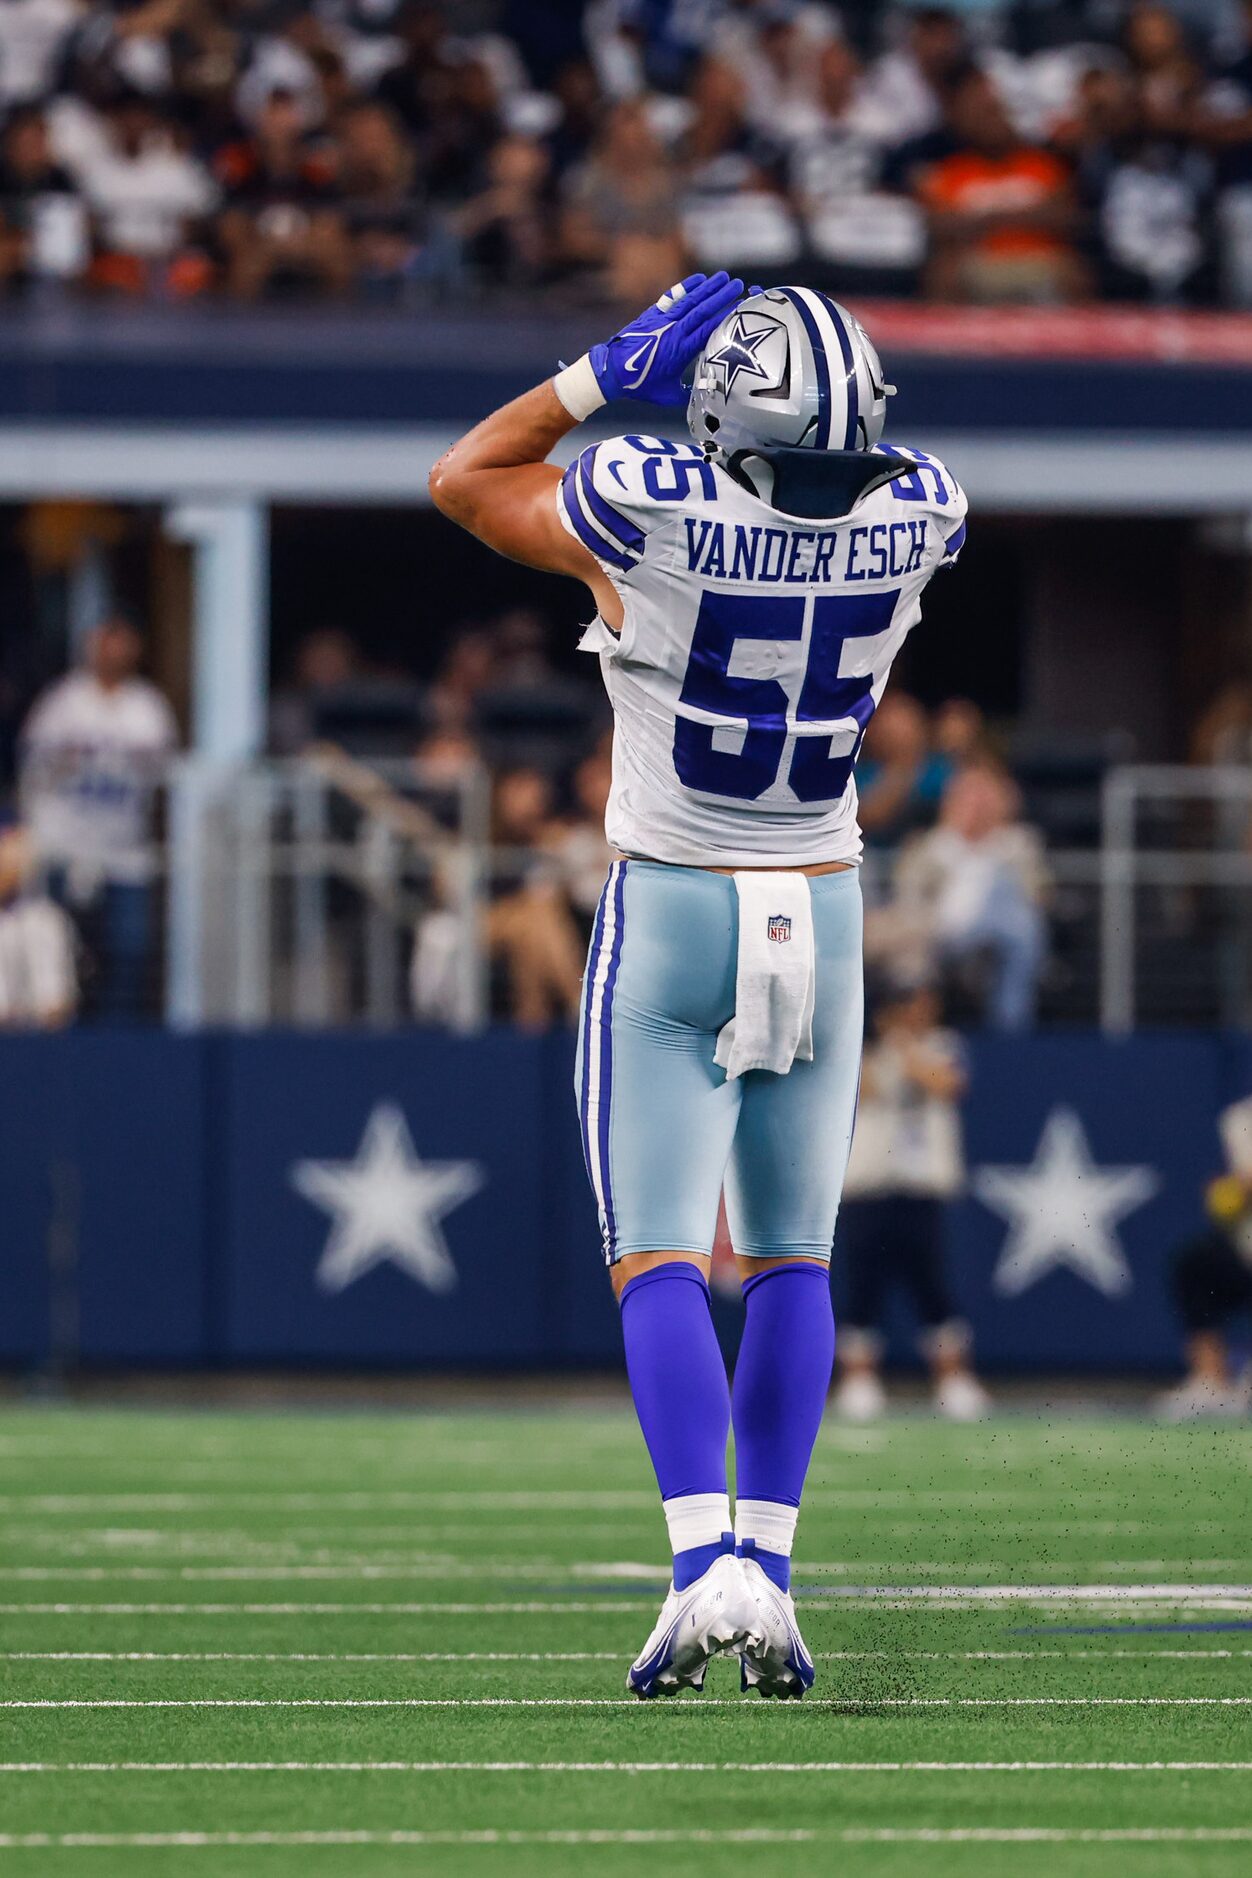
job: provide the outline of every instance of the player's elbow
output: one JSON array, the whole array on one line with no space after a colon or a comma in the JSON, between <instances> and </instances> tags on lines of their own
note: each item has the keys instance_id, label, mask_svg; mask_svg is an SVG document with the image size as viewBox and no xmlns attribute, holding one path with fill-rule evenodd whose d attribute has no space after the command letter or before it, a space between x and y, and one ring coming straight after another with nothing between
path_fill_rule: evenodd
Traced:
<instances>
[{"instance_id":1,"label":"player's elbow","mask_svg":"<svg viewBox=\"0 0 1252 1878\"><path fill-rule=\"evenodd\" d=\"M454 520L460 520L464 493L464 479L452 464L450 451L439 459L430 471L428 479L428 490L434 506L443 514Z\"/></svg>"}]
</instances>

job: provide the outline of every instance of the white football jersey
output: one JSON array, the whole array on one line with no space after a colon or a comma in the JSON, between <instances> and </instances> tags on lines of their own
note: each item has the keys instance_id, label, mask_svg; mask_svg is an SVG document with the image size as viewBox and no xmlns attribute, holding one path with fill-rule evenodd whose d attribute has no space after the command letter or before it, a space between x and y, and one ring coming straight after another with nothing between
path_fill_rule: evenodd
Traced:
<instances>
[{"instance_id":1,"label":"white football jersey","mask_svg":"<svg viewBox=\"0 0 1252 1878\"><path fill-rule=\"evenodd\" d=\"M148 849L154 790L161 777L162 764L178 745L177 723L169 703L157 688L139 677L107 689L86 671L73 671L47 689L36 702L22 730L21 798L33 841L42 860L72 866L85 882L89 876L136 883L152 876L152 859Z\"/></svg>"},{"instance_id":2,"label":"white football jersey","mask_svg":"<svg viewBox=\"0 0 1252 1878\"><path fill-rule=\"evenodd\" d=\"M563 476L557 501L564 524L594 555L622 597L625 618L619 635L597 619L582 644L598 652L615 719L612 792L606 818L607 839L624 854L689 865L782 866L858 859L861 852L853 764L899 648L920 616L920 597L934 570L953 561L965 537L966 497L943 465L921 453L883 446L878 453L901 458L900 475L862 495L845 515L818 521L779 512L745 489L694 445L626 435L587 448Z\"/></svg>"}]
</instances>

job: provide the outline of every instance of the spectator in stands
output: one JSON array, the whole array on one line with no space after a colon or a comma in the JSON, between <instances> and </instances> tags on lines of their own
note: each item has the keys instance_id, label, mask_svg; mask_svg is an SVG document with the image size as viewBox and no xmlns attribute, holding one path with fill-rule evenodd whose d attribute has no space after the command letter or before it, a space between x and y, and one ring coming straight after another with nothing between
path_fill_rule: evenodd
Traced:
<instances>
[{"instance_id":1,"label":"spectator in stands","mask_svg":"<svg viewBox=\"0 0 1252 1878\"><path fill-rule=\"evenodd\" d=\"M253 134L222 148L213 165L226 201L216 224L230 290L243 299L294 291L337 291L347 285L351 270L351 248L344 216L335 190L335 156L324 140L309 135L298 98L290 90L274 89L261 105Z\"/></svg>"},{"instance_id":2,"label":"spectator in stands","mask_svg":"<svg viewBox=\"0 0 1252 1878\"><path fill-rule=\"evenodd\" d=\"M0 109L7 113L12 107L33 103L46 97L53 87L60 59L69 39L82 20L84 9L79 0L11 0L0 7Z\"/></svg>"},{"instance_id":3,"label":"spectator in stands","mask_svg":"<svg viewBox=\"0 0 1252 1878\"><path fill-rule=\"evenodd\" d=\"M421 739L413 753L413 762L422 784L438 798L438 819L446 820L467 780L483 773L482 756L474 739L463 729L448 727L434 730Z\"/></svg>"},{"instance_id":4,"label":"spectator in stands","mask_svg":"<svg viewBox=\"0 0 1252 1878\"><path fill-rule=\"evenodd\" d=\"M952 79L970 57L964 24L953 7L920 5L909 13L902 45L882 55L869 69L865 100L882 142L904 145L943 128L944 99Z\"/></svg>"},{"instance_id":5,"label":"spectator in stands","mask_svg":"<svg viewBox=\"0 0 1252 1878\"><path fill-rule=\"evenodd\" d=\"M586 58L570 59L554 76L552 92L560 111L558 121L547 137L547 144L551 173L559 179L569 167L585 159L605 113L606 105L593 65Z\"/></svg>"},{"instance_id":6,"label":"spectator in stands","mask_svg":"<svg viewBox=\"0 0 1252 1878\"><path fill-rule=\"evenodd\" d=\"M640 101L622 102L610 110L586 160L568 172L562 185L561 256L566 266L579 272L593 290L616 302L645 302L684 273L685 253L678 218L678 174Z\"/></svg>"},{"instance_id":7,"label":"spectator in stands","mask_svg":"<svg viewBox=\"0 0 1252 1878\"><path fill-rule=\"evenodd\" d=\"M1172 1295L1184 1329L1188 1369L1183 1381L1157 1399L1156 1412L1169 1421L1246 1415L1252 1406L1252 1378L1246 1369L1234 1376L1227 1332L1232 1320L1252 1313L1252 1097L1229 1106L1218 1119L1229 1171L1209 1184L1205 1199L1211 1226L1175 1254L1172 1270Z\"/></svg>"},{"instance_id":8,"label":"spectator in stands","mask_svg":"<svg viewBox=\"0 0 1252 1878\"><path fill-rule=\"evenodd\" d=\"M557 676L551 661L548 630L543 616L532 607L512 607L499 617L492 632L492 683L500 687L521 688L548 684Z\"/></svg>"},{"instance_id":9,"label":"spectator in stands","mask_svg":"<svg viewBox=\"0 0 1252 1878\"><path fill-rule=\"evenodd\" d=\"M857 1120L836 1235L836 1257L848 1280L846 1319L840 1333L836 1408L845 1418L860 1422L876 1419L887 1407L880 1371L884 1306L896 1287L908 1293L917 1317L920 1349L932 1373L936 1409L950 1420L973 1421L989 1412L989 1399L969 1367L970 1330L954 1308L944 1271L943 1232L945 1208L962 1190L965 1178L959 1110L966 1088L965 1058L958 1037L940 1027L938 998L928 983L907 982L888 986L873 1008L872 1035L864 1054Z\"/></svg>"},{"instance_id":10,"label":"spectator in stands","mask_svg":"<svg viewBox=\"0 0 1252 1878\"><path fill-rule=\"evenodd\" d=\"M454 637L429 693L428 708L432 723L443 730L463 730L472 722L478 697L492 682L495 654L492 634L483 628L460 629Z\"/></svg>"},{"instance_id":11,"label":"spectator in stands","mask_svg":"<svg viewBox=\"0 0 1252 1878\"><path fill-rule=\"evenodd\" d=\"M928 937L935 958L973 992L986 1020L993 1028L1019 1032L1031 1023L1046 952L1046 927L1042 908L1047 884L1040 835L1020 819L1020 794L1008 773L986 760L969 764L953 776L944 789L937 826L904 849L895 874L901 909Z\"/></svg>"},{"instance_id":12,"label":"spectator in stands","mask_svg":"<svg viewBox=\"0 0 1252 1878\"><path fill-rule=\"evenodd\" d=\"M187 151L178 126L138 92L120 96L106 113L107 148L81 170L79 182L93 215L96 239L90 279L97 287L139 294L152 288L183 294L202 291L209 283L209 263L195 243L218 195L208 171Z\"/></svg>"},{"instance_id":13,"label":"spectator in stands","mask_svg":"<svg viewBox=\"0 0 1252 1878\"><path fill-rule=\"evenodd\" d=\"M358 647L347 633L337 628L320 628L304 636L296 650L290 683L275 692L271 701L268 742L272 753L279 756L294 756L303 752L323 735L318 721L323 708L339 692L348 691L360 681L364 672Z\"/></svg>"},{"instance_id":14,"label":"spectator in stands","mask_svg":"<svg viewBox=\"0 0 1252 1878\"><path fill-rule=\"evenodd\" d=\"M1191 731L1188 750L1190 762L1211 767L1228 763L1252 764L1252 685L1246 679L1235 679L1222 686L1200 715Z\"/></svg>"},{"instance_id":15,"label":"spectator in stands","mask_svg":"<svg viewBox=\"0 0 1252 1878\"><path fill-rule=\"evenodd\" d=\"M1083 137L1078 176L1081 191L1091 206L1097 231L1101 286L1114 297L1168 301L1206 296L1213 282L1207 235L1215 178L1212 160L1188 134L1201 104L1202 72L1188 53L1176 20L1161 7L1150 5L1135 10L1128 27L1128 47L1132 56L1129 82L1117 73L1088 73L1082 89L1082 108L1094 120Z\"/></svg>"},{"instance_id":16,"label":"spectator in stands","mask_svg":"<svg viewBox=\"0 0 1252 1878\"><path fill-rule=\"evenodd\" d=\"M21 827L0 817L0 1030L12 1028L56 1029L72 1020L78 1004L76 939L72 922L48 896L31 885L32 867L29 843Z\"/></svg>"},{"instance_id":17,"label":"spectator in stands","mask_svg":"<svg viewBox=\"0 0 1252 1878\"><path fill-rule=\"evenodd\" d=\"M1122 43L1148 125L1175 128L1183 109L1192 99L1202 73L1188 43L1187 33L1177 12L1156 0L1135 0L1124 18Z\"/></svg>"},{"instance_id":18,"label":"spectator in stands","mask_svg":"<svg viewBox=\"0 0 1252 1878\"><path fill-rule=\"evenodd\" d=\"M579 936L553 860L543 852L550 835L553 805L553 789L547 777L534 768L517 768L498 775L495 786L493 840L497 852L492 874L492 902L486 915L486 941L491 958L502 970L509 1014L523 1028L542 1029L557 1021L575 1019L578 1009L583 961Z\"/></svg>"},{"instance_id":19,"label":"spectator in stands","mask_svg":"<svg viewBox=\"0 0 1252 1878\"><path fill-rule=\"evenodd\" d=\"M892 847L908 836L934 823L944 787L951 774L951 763L932 749L927 714L919 702L906 692L889 691L871 721L857 773L860 822L869 846Z\"/></svg>"},{"instance_id":20,"label":"spectator in stands","mask_svg":"<svg viewBox=\"0 0 1252 1878\"><path fill-rule=\"evenodd\" d=\"M619 92L637 92L649 88L668 93L684 91L709 38L711 28L721 10L718 5L684 5L665 0L611 0L606 10L614 32L601 54L616 72ZM749 1L752 12L765 10Z\"/></svg>"},{"instance_id":21,"label":"spectator in stands","mask_svg":"<svg viewBox=\"0 0 1252 1878\"><path fill-rule=\"evenodd\" d=\"M45 114L36 106L15 109L5 125L0 143L0 282L11 289L42 279L70 279L82 274L89 252L86 209L71 175L53 159Z\"/></svg>"},{"instance_id":22,"label":"spectator in stands","mask_svg":"<svg viewBox=\"0 0 1252 1878\"><path fill-rule=\"evenodd\" d=\"M916 194L928 217L932 249L926 289L934 298L962 301L1044 303L1071 300L1086 292L1090 282L1071 239L1076 223L1076 206L1069 170L1058 156L1019 137L994 81L972 66L950 86L947 103L949 125L958 148L921 172Z\"/></svg>"},{"instance_id":23,"label":"spectator in stands","mask_svg":"<svg viewBox=\"0 0 1252 1878\"><path fill-rule=\"evenodd\" d=\"M523 287L539 284L551 269L552 250L546 193L549 176L549 155L535 138L515 134L499 138L487 155L486 186L455 213L454 226L474 275L489 285Z\"/></svg>"},{"instance_id":24,"label":"spectator in stands","mask_svg":"<svg viewBox=\"0 0 1252 1878\"><path fill-rule=\"evenodd\" d=\"M179 738L173 713L163 693L139 675L144 643L131 621L115 614L96 627L87 639L83 666L50 686L36 701L23 728L20 753L21 798L35 856L55 897L77 916L94 966L93 1006L101 1017L134 1019L148 1010L155 935L153 820L154 795Z\"/></svg>"},{"instance_id":25,"label":"spectator in stands","mask_svg":"<svg viewBox=\"0 0 1252 1878\"><path fill-rule=\"evenodd\" d=\"M343 206L352 271L361 288L376 297L394 292L417 273L425 236L424 218L416 196L415 154L395 114L382 103L363 101L354 105L339 118L338 192Z\"/></svg>"},{"instance_id":26,"label":"spectator in stands","mask_svg":"<svg viewBox=\"0 0 1252 1878\"><path fill-rule=\"evenodd\" d=\"M494 73L484 58L466 58L462 54L437 66L427 90L427 115L417 137L421 168L430 195L440 203L459 203L484 183L487 154L504 130Z\"/></svg>"},{"instance_id":27,"label":"spectator in stands","mask_svg":"<svg viewBox=\"0 0 1252 1878\"><path fill-rule=\"evenodd\" d=\"M745 85L745 106L749 122L758 133L786 141L801 133L811 121L815 103L817 66L823 49L840 34L836 17L828 6L797 0L751 0L748 6L727 9L707 39L714 56L734 67Z\"/></svg>"},{"instance_id":28,"label":"spectator in stands","mask_svg":"<svg viewBox=\"0 0 1252 1878\"><path fill-rule=\"evenodd\" d=\"M749 127L745 112L745 85L739 73L725 61L705 60L697 71L692 88L693 115L680 146L686 177L682 203L683 238L695 262L710 270L721 266L742 269L746 277L788 267L799 256L800 236L790 203L782 188L781 146Z\"/></svg>"},{"instance_id":29,"label":"spectator in stands","mask_svg":"<svg viewBox=\"0 0 1252 1878\"><path fill-rule=\"evenodd\" d=\"M573 778L573 813L553 826L546 841L556 860L560 878L584 947L589 943L600 897L613 855L604 833L605 816L611 784L611 750L600 746L577 765Z\"/></svg>"},{"instance_id":30,"label":"spectator in stands","mask_svg":"<svg viewBox=\"0 0 1252 1878\"><path fill-rule=\"evenodd\" d=\"M914 202L886 187L885 145L877 115L868 98L857 58L845 41L835 39L822 49L818 70L818 111L811 129L791 143L788 178L815 257L835 271L831 284L842 290L902 291L915 283L925 252L925 224Z\"/></svg>"},{"instance_id":31,"label":"spectator in stands","mask_svg":"<svg viewBox=\"0 0 1252 1878\"><path fill-rule=\"evenodd\" d=\"M957 697L944 701L934 713L932 737L934 750L940 762L947 765L950 773L967 763L990 755L990 745L985 716L981 708L971 700Z\"/></svg>"},{"instance_id":32,"label":"spectator in stands","mask_svg":"<svg viewBox=\"0 0 1252 1878\"><path fill-rule=\"evenodd\" d=\"M1239 56L1229 62L1206 93L1188 125L1200 145L1207 150L1214 165L1215 217L1220 247L1219 266L1223 299L1237 307L1252 307L1252 0L1241 0L1243 48Z\"/></svg>"}]
</instances>

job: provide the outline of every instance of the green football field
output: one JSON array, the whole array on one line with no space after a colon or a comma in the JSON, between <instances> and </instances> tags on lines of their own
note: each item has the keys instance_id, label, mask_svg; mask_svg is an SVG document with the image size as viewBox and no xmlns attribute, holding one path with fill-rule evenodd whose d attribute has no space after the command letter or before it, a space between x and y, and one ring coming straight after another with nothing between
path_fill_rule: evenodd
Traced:
<instances>
[{"instance_id":1,"label":"green football field","mask_svg":"<svg viewBox=\"0 0 1252 1878\"><path fill-rule=\"evenodd\" d=\"M1012 1419L967 1431L915 1420L823 1433L801 1529L795 1579L820 1683L802 1705L741 1697L732 1665L715 1664L703 1695L644 1705L624 1698L623 1671L651 1627L664 1587L662 1523L637 1435L625 1409L569 1408L488 1413L242 1414L10 1409L0 1415L1 1867L8 1878L58 1874L301 1875L725 1873L1009 1874L1242 1874L1252 1871L1252 1430L1164 1429L1122 1421Z\"/></svg>"}]
</instances>

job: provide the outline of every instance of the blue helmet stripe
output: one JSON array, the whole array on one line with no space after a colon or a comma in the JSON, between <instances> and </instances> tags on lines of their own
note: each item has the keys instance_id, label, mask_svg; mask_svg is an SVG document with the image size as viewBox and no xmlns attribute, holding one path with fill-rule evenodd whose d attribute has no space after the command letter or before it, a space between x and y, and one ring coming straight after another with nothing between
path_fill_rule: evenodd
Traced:
<instances>
[{"instance_id":1,"label":"blue helmet stripe","mask_svg":"<svg viewBox=\"0 0 1252 1878\"><path fill-rule=\"evenodd\" d=\"M836 304L823 294L817 294L828 313L839 342L846 379L846 420L844 449L856 448L859 411L856 364L844 317Z\"/></svg>"},{"instance_id":2,"label":"blue helmet stripe","mask_svg":"<svg viewBox=\"0 0 1252 1878\"><path fill-rule=\"evenodd\" d=\"M815 447L826 450L830 447L831 412L830 379L827 357L814 316L800 289L782 288L780 292L798 311L811 344L817 376L819 403Z\"/></svg>"}]
</instances>

